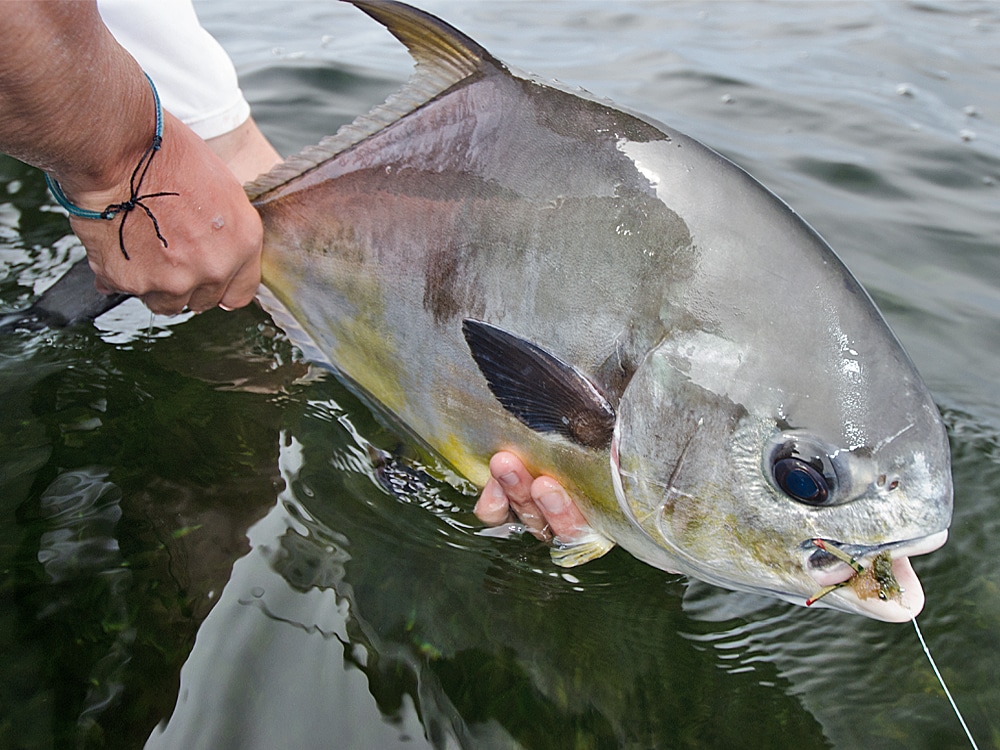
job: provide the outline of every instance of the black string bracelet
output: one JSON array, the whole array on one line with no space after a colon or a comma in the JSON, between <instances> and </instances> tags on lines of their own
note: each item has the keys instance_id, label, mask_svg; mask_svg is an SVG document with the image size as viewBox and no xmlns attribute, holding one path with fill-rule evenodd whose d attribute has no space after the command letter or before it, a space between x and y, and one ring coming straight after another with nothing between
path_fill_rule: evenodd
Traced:
<instances>
[{"instance_id":1,"label":"black string bracelet","mask_svg":"<svg viewBox=\"0 0 1000 750\"><path fill-rule=\"evenodd\" d=\"M56 201L72 216L89 219L112 220L119 214L123 214L119 229L119 242L121 251L126 260L130 259L124 244L124 226L129 213L137 208L141 208L153 224L154 231L164 248L168 247L167 239L161 233L158 222L152 211L143 201L153 198L167 196L178 196L177 192L161 192L140 194L140 189L153 157L162 145L163 120L161 103L156 88L148 74L144 74L152 90L155 105L156 123L155 134L151 143L140 159L131 176L130 183L130 195L127 201L111 204L101 211L97 211L81 208L73 204L67 197L58 182L45 173L45 180Z\"/></svg>"}]
</instances>

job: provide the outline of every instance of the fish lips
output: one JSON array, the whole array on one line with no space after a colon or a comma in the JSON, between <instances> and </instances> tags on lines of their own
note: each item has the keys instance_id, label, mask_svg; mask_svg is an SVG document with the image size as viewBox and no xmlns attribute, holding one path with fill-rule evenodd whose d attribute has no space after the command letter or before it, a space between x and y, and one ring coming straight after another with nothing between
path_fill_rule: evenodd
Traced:
<instances>
[{"instance_id":1,"label":"fish lips","mask_svg":"<svg viewBox=\"0 0 1000 750\"><path fill-rule=\"evenodd\" d=\"M877 554L888 551L892 559L892 571L901 590L901 597L883 600L875 596L863 600L849 585L832 591L815 604L860 614L887 622L905 622L915 618L924 606L925 596L920 582L910 563L909 557L929 553L941 547L947 539L949 533L946 529L920 538L873 545L852 545L827 539L866 568ZM833 586L847 581L856 573L851 567L824 550L816 548L811 539L802 543L803 549L813 549L806 562L806 570L819 587Z\"/></svg>"}]
</instances>

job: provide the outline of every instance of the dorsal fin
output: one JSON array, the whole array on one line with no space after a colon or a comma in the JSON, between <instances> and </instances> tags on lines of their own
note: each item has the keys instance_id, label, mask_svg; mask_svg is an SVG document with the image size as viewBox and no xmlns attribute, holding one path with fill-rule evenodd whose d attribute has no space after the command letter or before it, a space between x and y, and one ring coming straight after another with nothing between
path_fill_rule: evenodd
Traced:
<instances>
[{"instance_id":1,"label":"dorsal fin","mask_svg":"<svg viewBox=\"0 0 1000 750\"><path fill-rule=\"evenodd\" d=\"M343 0L351 3L381 23L406 46L418 64L418 74L423 66L430 68L449 81L448 85L461 80L480 69L485 63L503 67L487 50L462 32L438 18L426 12L394 0Z\"/></svg>"},{"instance_id":2,"label":"dorsal fin","mask_svg":"<svg viewBox=\"0 0 1000 750\"><path fill-rule=\"evenodd\" d=\"M414 74L404 87L388 98L386 102L344 126L335 134L289 158L270 171L244 186L250 200L256 200L268 192L315 168L346 149L398 120L457 83L477 73L492 70L506 70L505 66L476 42L450 25L430 14L394 0L343 0L351 3L381 23L407 47L416 64Z\"/></svg>"}]
</instances>

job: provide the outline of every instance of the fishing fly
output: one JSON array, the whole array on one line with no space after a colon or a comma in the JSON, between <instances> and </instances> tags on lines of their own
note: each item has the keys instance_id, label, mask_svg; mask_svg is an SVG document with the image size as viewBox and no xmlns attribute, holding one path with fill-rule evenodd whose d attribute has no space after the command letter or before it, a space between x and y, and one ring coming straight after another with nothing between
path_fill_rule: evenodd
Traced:
<instances>
[{"instance_id":1,"label":"fishing fly","mask_svg":"<svg viewBox=\"0 0 1000 750\"><path fill-rule=\"evenodd\" d=\"M806 601L806 606L810 606L820 599L833 591L845 586L850 586L860 599L868 599L875 596L884 601L901 599L903 591L892 571L892 560L889 552L885 549L873 558L870 566L866 568L851 556L834 544L818 538L811 541L814 545L850 566L854 571L853 575L845 581L824 587Z\"/></svg>"}]
</instances>

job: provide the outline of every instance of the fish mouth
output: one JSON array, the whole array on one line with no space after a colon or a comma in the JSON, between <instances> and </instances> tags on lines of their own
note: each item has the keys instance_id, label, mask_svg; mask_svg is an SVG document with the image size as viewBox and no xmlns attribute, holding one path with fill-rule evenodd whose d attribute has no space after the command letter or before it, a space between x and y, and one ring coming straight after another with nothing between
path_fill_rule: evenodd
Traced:
<instances>
[{"instance_id":1,"label":"fish mouth","mask_svg":"<svg viewBox=\"0 0 1000 750\"><path fill-rule=\"evenodd\" d=\"M813 550L807 559L806 570L821 589L822 605L856 613L887 622L905 622L915 618L924 606L925 596L919 580L910 562L910 557L929 553L941 547L948 538L948 529L919 538L876 545L851 545L832 540L808 540L802 543L803 549ZM877 595L860 596L851 585L845 585L858 574L855 568L819 546L817 541L846 554L867 569L877 556L887 552L891 559L891 571L899 590L898 594L883 598ZM808 604L818 600L819 596L814 595Z\"/></svg>"}]
</instances>

